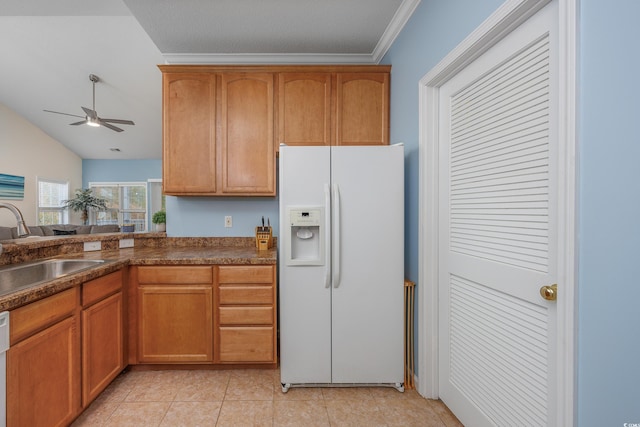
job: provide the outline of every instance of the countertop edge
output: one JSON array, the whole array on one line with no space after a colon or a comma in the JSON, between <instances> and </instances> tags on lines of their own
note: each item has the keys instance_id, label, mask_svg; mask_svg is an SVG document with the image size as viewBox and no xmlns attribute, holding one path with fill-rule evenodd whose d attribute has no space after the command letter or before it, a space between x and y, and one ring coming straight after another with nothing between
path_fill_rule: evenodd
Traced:
<instances>
[{"instance_id":1,"label":"countertop edge","mask_svg":"<svg viewBox=\"0 0 640 427\"><path fill-rule=\"evenodd\" d=\"M19 307L50 296L128 266L177 265L277 265L277 249L273 248L267 251L259 251L248 248L240 248L250 254L240 255L227 254L239 250L238 247L197 247L133 248L66 254L49 257L43 259L69 258L78 259L103 259L109 262L79 272L0 296L0 311L12 310Z\"/></svg>"}]
</instances>

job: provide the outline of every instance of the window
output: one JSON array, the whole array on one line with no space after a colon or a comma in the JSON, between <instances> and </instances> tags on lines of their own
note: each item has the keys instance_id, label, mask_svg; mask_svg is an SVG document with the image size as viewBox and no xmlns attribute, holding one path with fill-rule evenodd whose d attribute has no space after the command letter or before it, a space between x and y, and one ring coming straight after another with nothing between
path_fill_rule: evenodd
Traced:
<instances>
[{"instance_id":1,"label":"window","mask_svg":"<svg viewBox=\"0 0 640 427\"><path fill-rule=\"evenodd\" d=\"M63 201L69 199L69 183L66 181L58 181L42 179L38 178L38 196L37 219L37 225L42 225L65 224L68 222L68 212L61 207Z\"/></svg>"},{"instance_id":2,"label":"window","mask_svg":"<svg viewBox=\"0 0 640 427\"><path fill-rule=\"evenodd\" d=\"M89 185L97 197L101 197L107 200L107 210L93 213L95 219L95 223L99 225L110 224L119 224L117 225L131 224L135 225L135 231L146 231L147 227L147 188L146 183L90 183Z\"/></svg>"}]
</instances>

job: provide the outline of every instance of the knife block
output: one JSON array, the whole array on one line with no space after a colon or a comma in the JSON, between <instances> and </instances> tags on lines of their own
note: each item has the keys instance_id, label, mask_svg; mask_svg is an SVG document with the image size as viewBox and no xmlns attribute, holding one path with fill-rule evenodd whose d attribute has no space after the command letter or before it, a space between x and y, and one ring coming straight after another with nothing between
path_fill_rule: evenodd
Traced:
<instances>
[{"instance_id":1,"label":"knife block","mask_svg":"<svg viewBox=\"0 0 640 427\"><path fill-rule=\"evenodd\" d=\"M256 238L256 246L257 250L267 250L273 247L272 227L261 227L259 226L255 228Z\"/></svg>"}]
</instances>

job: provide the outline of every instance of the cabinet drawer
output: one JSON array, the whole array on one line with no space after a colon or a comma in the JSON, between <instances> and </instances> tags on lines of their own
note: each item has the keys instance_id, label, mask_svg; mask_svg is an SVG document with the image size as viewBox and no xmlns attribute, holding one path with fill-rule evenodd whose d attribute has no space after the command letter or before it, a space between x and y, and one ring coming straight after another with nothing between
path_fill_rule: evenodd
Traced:
<instances>
[{"instance_id":1,"label":"cabinet drawer","mask_svg":"<svg viewBox=\"0 0 640 427\"><path fill-rule=\"evenodd\" d=\"M220 327L220 362L274 362L274 333L272 327Z\"/></svg>"},{"instance_id":2,"label":"cabinet drawer","mask_svg":"<svg viewBox=\"0 0 640 427\"><path fill-rule=\"evenodd\" d=\"M221 307L219 310L220 325L273 325L273 307Z\"/></svg>"},{"instance_id":3,"label":"cabinet drawer","mask_svg":"<svg viewBox=\"0 0 640 427\"><path fill-rule=\"evenodd\" d=\"M263 304L273 304L273 286L221 286L219 289L219 305L240 305Z\"/></svg>"},{"instance_id":4,"label":"cabinet drawer","mask_svg":"<svg viewBox=\"0 0 640 427\"><path fill-rule=\"evenodd\" d=\"M10 318L10 341L12 345L40 330L41 330L75 313L78 302L78 288L72 288L46 298L11 311Z\"/></svg>"},{"instance_id":5,"label":"cabinet drawer","mask_svg":"<svg viewBox=\"0 0 640 427\"><path fill-rule=\"evenodd\" d=\"M274 267L270 265L266 266L218 266L218 281L222 284L259 283L269 284L273 283L274 279L273 275Z\"/></svg>"},{"instance_id":6,"label":"cabinet drawer","mask_svg":"<svg viewBox=\"0 0 640 427\"><path fill-rule=\"evenodd\" d=\"M118 291L122 288L122 270L118 271L96 279L87 282L82 285L82 304L84 308L104 298L109 295Z\"/></svg>"},{"instance_id":7,"label":"cabinet drawer","mask_svg":"<svg viewBox=\"0 0 640 427\"><path fill-rule=\"evenodd\" d=\"M212 267L208 266L142 266L138 268L138 284L187 284L212 283L213 279L212 271Z\"/></svg>"}]
</instances>

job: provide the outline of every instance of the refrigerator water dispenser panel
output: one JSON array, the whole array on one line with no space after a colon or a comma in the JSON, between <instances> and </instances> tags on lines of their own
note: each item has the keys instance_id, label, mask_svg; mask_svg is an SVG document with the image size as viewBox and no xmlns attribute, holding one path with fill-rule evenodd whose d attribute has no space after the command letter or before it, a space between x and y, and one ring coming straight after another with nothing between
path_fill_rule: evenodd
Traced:
<instances>
[{"instance_id":1,"label":"refrigerator water dispenser panel","mask_svg":"<svg viewBox=\"0 0 640 427\"><path fill-rule=\"evenodd\" d=\"M288 245L287 262L288 265L323 265L324 241L323 231L324 211L323 207L287 207L287 214L290 227L289 231L290 245Z\"/></svg>"}]
</instances>

